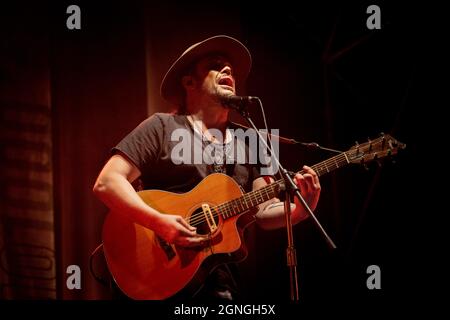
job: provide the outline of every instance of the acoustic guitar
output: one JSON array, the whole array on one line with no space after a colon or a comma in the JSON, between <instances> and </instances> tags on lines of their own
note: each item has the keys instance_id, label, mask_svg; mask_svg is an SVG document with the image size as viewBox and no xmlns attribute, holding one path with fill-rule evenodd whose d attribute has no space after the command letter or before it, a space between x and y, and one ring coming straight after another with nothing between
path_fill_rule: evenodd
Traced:
<instances>
[{"instance_id":1,"label":"acoustic guitar","mask_svg":"<svg viewBox=\"0 0 450 320\"><path fill-rule=\"evenodd\" d=\"M121 290L128 296L134 299L163 300L181 292L193 294L200 288L207 275L216 267L222 263L242 261L248 254L242 239L244 230L254 220L258 205L277 196L283 185L283 180L276 181L260 189L243 194L238 184L230 176L217 173L205 177L197 186L187 193L179 194L158 190L145 190L137 193L145 203L162 213L181 215L191 225L197 227L197 233L208 239L201 246L189 248L181 247L165 242L151 230L129 220L125 213L112 211L108 214L104 223L102 235L106 260L113 277ZM382 134L379 138L362 144L357 144L348 150L311 167L320 176L352 163L365 163L394 155L406 146L390 136Z\"/></svg>"}]
</instances>

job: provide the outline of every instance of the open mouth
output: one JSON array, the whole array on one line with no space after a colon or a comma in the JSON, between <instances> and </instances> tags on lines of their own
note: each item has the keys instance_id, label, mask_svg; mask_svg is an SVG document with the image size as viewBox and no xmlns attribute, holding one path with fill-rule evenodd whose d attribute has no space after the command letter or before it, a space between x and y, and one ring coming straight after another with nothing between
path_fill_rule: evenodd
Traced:
<instances>
[{"instance_id":1,"label":"open mouth","mask_svg":"<svg viewBox=\"0 0 450 320\"><path fill-rule=\"evenodd\" d=\"M233 83L234 85L232 78L228 77L224 77L220 79L218 83L219 85L223 85L228 86L232 88L233 88Z\"/></svg>"}]
</instances>

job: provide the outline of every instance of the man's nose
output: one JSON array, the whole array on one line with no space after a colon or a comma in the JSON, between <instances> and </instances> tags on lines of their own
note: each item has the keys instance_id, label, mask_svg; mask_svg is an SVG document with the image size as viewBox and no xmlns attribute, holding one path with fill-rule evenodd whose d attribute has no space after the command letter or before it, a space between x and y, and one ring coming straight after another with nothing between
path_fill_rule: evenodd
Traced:
<instances>
[{"instance_id":1,"label":"man's nose","mask_svg":"<svg viewBox=\"0 0 450 320\"><path fill-rule=\"evenodd\" d=\"M225 66L222 70L221 72L226 74L230 76L232 76L232 70L230 66Z\"/></svg>"}]
</instances>

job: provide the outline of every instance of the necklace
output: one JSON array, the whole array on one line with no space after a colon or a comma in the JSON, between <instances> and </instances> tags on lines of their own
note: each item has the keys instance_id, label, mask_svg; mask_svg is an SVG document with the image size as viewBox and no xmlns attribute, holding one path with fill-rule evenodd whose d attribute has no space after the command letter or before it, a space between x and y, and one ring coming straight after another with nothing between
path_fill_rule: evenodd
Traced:
<instances>
[{"instance_id":1,"label":"necklace","mask_svg":"<svg viewBox=\"0 0 450 320\"><path fill-rule=\"evenodd\" d=\"M187 117L189 121L192 125L194 132L197 131L201 138L203 147L202 150L205 149L210 152L204 152L203 155L207 155L209 159L208 163L211 163L213 171L217 173L226 173L226 163L233 159L230 155L231 147L232 140L233 141L231 132L227 128L226 132L225 139L222 140L222 143L217 142L217 138L209 133L206 129L207 134L212 138L208 138L203 129L203 121L200 125L196 122L202 120L195 120L193 116L189 115Z\"/></svg>"}]
</instances>

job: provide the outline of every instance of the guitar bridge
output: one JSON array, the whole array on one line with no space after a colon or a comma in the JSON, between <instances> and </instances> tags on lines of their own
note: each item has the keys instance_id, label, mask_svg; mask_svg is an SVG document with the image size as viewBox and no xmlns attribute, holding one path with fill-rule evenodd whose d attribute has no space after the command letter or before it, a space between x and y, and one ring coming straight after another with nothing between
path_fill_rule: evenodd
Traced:
<instances>
[{"instance_id":1,"label":"guitar bridge","mask_svg":"<svg viewBox=\"0 0 450 320\"><path fill-rule=\"evenodd\" d=\"M214 217L208 204L202 204L202 209L207 223L210 231L210 233L212 233L217 229L217 225L215 221Z\"/></svg>"}]
</instances>

